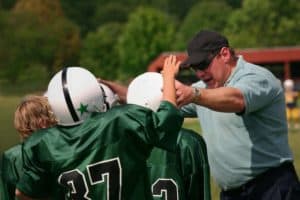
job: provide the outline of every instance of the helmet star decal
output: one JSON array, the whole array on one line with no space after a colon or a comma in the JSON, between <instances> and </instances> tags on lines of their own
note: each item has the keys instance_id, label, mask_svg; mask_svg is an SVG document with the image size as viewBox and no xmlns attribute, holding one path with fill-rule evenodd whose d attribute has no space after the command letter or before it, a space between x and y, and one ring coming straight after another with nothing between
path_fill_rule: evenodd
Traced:
<instances>
[{"instance_id":1,"label":"helmet star decal","mask_svg":"<svg viewBox=\"0 0 300 200\"><path fill-rule=\"evenodd\" d=\"M85 112L88 113L87 107L88 109L88 105L89 104L85 105L81 103L80 102L80 107L76 109L80 112L80 113L82 116Z\"/></svg>"}]
</instances>

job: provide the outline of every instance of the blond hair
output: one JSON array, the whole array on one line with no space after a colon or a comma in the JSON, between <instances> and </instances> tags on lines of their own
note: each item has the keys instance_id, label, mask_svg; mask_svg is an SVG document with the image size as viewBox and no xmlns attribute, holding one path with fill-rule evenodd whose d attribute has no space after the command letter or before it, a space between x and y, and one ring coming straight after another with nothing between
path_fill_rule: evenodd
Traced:
<instances>
[{"instance_id":1,"label":"blond hair","mask_svg":"<svg viewBox=\"0 0 300 200\"><path fill-rule=\"evenodd\" d=\"M21 138L21 140L23 140L30 136L33 132L38 130L42 128L47 128L56 124L57 124L57 121L54 115L48 102L47 97L43 96L33 95L28 95L23 98L17 108L15 112L14 119L14 125L16 129L19 133Z\"/></svg>"}]
</instances>

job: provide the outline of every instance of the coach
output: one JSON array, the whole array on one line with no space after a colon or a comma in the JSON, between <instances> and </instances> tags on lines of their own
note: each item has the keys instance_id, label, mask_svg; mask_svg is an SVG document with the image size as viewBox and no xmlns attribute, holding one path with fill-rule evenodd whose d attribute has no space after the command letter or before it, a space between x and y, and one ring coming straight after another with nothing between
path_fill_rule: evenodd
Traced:
<instances>
[{"instance_id":1,"label":"coach","mask_svg":"<svg viewBox=\"0 0 300 200\"><path fill-rule=\"evenodd\" d=\"M177 88L178 102L185 116L192 117L198 117L208 149L208 157L212 175L221 188L220 200L226 200L253 199L257 200L292 199L299 187L299 182L293 164L293 157L288 142L288 132L285 108L284 92L280 82L271 72L264 68L247 62L240 56L236 56L234 50L230 47L227 38L213 31L201 31L189 42L187 52L189 57L182 63L181 68L190 68L201 81L189 86L178 83Z\"/></svg>"}]
</instances>

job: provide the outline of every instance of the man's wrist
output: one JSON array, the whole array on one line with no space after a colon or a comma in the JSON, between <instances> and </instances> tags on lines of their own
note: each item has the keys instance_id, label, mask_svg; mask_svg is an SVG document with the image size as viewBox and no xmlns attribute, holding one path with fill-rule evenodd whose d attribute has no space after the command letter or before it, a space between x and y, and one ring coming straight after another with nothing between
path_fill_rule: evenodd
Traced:
<instances>
[{"instance_id":1,"label":"man's wrist","mask_svg":"<svg viewBox=\"0 0 300 200\"><path fill-rule=\"evenodd\" d=\"M199 98L201 94L200 89L196 87L192 87L193 91L193 96L192 101L193 103L197 103L199 100Z\"/></svg>"}]
</instances>

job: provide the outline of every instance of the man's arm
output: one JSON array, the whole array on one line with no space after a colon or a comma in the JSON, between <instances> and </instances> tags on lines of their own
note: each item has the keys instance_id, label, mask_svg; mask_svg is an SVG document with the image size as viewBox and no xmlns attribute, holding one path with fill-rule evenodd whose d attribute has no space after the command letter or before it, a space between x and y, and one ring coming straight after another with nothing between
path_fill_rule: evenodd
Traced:
<instances>
[{"instance_id":1,"label":"man's arm","mask_svg":"<svg viewBox=\"0 0 300 200\"><path fill-rule=\"evenodd\" d=\"M162 74L164 83L163 90L163 100L169 101L170 102L175 105L177 105L176 102L175 88L174 84L175 80L175 75L178 73L179 69L180 62L176 62L176 56L173 55L169 55L165 60L163 70L165 73ZM115 82L101 79L98 79L98 82L102 83L108 86L114 92L119 96L120 102L121 103L126 103L127 90L127 86L124 86Z\"/></svg>"},{"instance_id":2,"label":"man's arm","mask_svg":"<svg viewBox=\"0 0 300 200\"><path fill-rule=\"evenodd\" d=\"M127 90L127 86L124 86L118 83L111 81L100 79L97 80L99 81L97 82L102 83L108 86L112 91L118 95L119 99L119 103L123 104L126 103Z\"/></svg>"},{"instance_id":3,"label":"man's arm","mask_svg":"<svg viewBox=\"0 0 300 200\"><path fill-rule=\"evenodd\" d=\"M244 96L243 98L242 92L238 89L230 87L220 87L222 88L210 89L198 89L200 90L200 94L195 98L194 102L197 104L202 105L209 108L217 111L226 112L233 112L238 113L243 111L245 107Z\"/></svg>"},{"instance_id":4,"label":"man's arm","mask_svg":"<svg viewBox=\"0 0 300 200\"><path fill-rule=\"evenodd\" d=\"M242 112L245 108L245 104L244 97L241 91L238 89L230 87L222 87L213 89L209 89L199 88L197 92L193 87L182 84L178 82L176 84L178 98L177 99L178 105L181 106L191 103L194 103L211 109L216 111L225 112L233 112L237 113Z\"/></svg>"}]
</instances>

